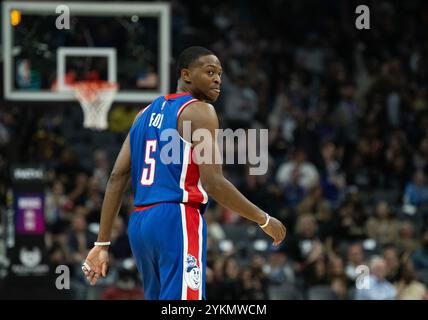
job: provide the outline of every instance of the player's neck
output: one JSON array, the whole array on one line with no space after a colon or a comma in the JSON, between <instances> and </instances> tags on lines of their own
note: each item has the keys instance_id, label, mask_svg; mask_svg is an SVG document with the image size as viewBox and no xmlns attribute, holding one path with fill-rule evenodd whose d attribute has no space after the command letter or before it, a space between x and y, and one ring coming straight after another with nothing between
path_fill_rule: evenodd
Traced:
<instances>
[{"instance_id":1,"label":"player's neck","mask_svg":"<svg viewBox=\"0 0 428 320\"><path fill-rule=\"evenodd\" d=\"M192 91L189 85L181 80L180 78L177 84L177 88L176 93L179 93L188 92L192 93Z\"/></svg>"},{"instance_id":2,"label":"player's neck","mask_svg":"<svg viewBox=\"0 0 428 320\"><path fill-rule=\"evenodd\" d=\"M189 92L193 97L201 101L203 101L208 102L202 97L200 97L192 91L192 89L190 85L184 82L180 79L178 81L176 92L177 93Z\"/></svg>"},{"instance_id":3,"label":"player's neck","mask_svg":"<svg viewBox=\"0 0 428 320\"><path fill-rule=\"evenodd\" d=\"M199 100L204 102L208 102L205 98L194 92L189 84L184 82L183 80L179 79L177 85L177 89L176 93L178 93L189 92L192 96L193 97Z\"/></svg>"}]
</instances>

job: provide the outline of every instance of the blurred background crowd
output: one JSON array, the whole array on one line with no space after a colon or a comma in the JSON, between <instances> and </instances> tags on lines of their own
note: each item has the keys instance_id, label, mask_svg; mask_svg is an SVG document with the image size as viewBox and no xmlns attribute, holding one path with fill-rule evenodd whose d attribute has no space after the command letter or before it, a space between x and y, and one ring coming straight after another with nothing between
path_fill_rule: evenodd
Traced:
<instances>
[{"instance_id":1,"label":"blurred background crowd","mask_svg":"<svg viewBox=\"0 0 428 320\"><path fill-rule=\"evenodd\" d=\"M209 0L202 2L172 0L173 58L190 45L206 46L217 54L223 65L222 94L215 106L223 128L269 128L269 169L267 175L249 175L246 165L225 165L224 173L248 198L287 226L287 238L281 246L274 248L259 228L211 201L205 216L208 227L207 279L207 299L428 299L428 88L428 4L423 1L369 1L371 30L355 29L356 1L284 1L252 2L236 0L225 3ZM136 299L144 297L127 238L127 222L133 209L131 193L129 189L113 229L110 274L95 287L90 287L82 277L80 266L96 237L103 195L117 153L137 112L146 105L128 105L114 104L111 110L109 132L94 132L82 128L82 112L74 103L33 104L2 101L0 105L0 186L1 211L6 209L5 198L10 184L9 168L12 164L26 162L43 163L47 171L45 212L47 228L46 239L49 263L53 266L64 264L70 266L73 278L70 299ZM171 93L176 89L174 60L171 66ZM358 289L366 280L371 289Z\"/></svg>"}]
</instances>

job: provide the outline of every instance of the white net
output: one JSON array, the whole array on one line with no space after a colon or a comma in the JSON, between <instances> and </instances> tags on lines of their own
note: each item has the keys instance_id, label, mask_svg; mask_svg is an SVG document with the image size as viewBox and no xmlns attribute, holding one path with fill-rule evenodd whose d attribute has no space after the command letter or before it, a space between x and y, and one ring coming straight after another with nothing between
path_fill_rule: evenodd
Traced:
<instances>
[{"instance_id":1,"label":"white net","mask_svg":"<svg viewBox=\"0 0 428 320\"><path fill-rule=\"evenodd\" d=\"M104 81L83 81L73 84L75 94L82 108L84 116L84 120L83 127L98 130L104 130L108 128L108 113L117 92L118 86L117 84Z\"/></svg>"}]
</instances>

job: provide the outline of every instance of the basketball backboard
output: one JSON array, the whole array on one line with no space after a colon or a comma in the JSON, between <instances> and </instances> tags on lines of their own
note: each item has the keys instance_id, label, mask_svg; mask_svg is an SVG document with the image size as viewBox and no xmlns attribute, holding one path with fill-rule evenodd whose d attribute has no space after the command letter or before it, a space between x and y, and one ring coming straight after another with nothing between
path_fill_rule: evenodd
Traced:
<instances>
[{"instance_id":1,"label":"basketball backboard","mask_svg":"<svg viewBox=\"0 0 428 320\"><path fill-rule=\"evenodd\" d=\"M170 44L170 6L165 3L147 3L69 2L6 1L2 4L3 49L4 61L4 88L5 98L11 100L42 101L60 101L75 100L73 92L67 89L67 85L76 81L97 78L101 80L117 81L119 88L115 102L139 102L150 101L160 95L169 93L169 69L171 49ZM58 19L64 20L67 10L69 15L69 24L58 24Z\"/></svg>"}]
</instances>

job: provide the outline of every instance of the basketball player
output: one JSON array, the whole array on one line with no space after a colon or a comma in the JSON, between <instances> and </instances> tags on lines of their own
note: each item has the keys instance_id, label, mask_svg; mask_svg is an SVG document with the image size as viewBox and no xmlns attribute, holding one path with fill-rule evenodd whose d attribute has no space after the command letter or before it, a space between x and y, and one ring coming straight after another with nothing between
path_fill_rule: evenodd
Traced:
<instances>
[{"instance_id":1,"label":"basketball player","mask_svg":"<svg viewBox=\"0 0 428 320\"><path fill-rule=\"evenodd\" d=\"M285 237L286 229L280 221L270 216L249 201L223 176L221 164L195 163L192 158L192 152L199 143L207 143L205 138L200 141L194 141L183 135L183 123L190 120L192 133L198 129L209 129L213 156L218 150L215 133L219 125L215 109L210 103L216 101L220 93L222 68L219 59L210 51L202 47L190 47L182 52L178 61L178 82L177 93L159 97L138 115L120 151L108 182L102 207L100 227L98 238L81 268L93 286L101 276L105 277L108 269L108 249L113 222L118 212L126 185L131 176L135 210L129 219L128 232L132 251L139 271L142 275L145 299L190 300L200 300L205 298L206 228L203 212L209 196L221 205L258 224L273 240L274 245L279 245ZM162 141L159 134L166 129L176 129L180 135L178 142L181 153L179 164L164 164L161 160L161 151L168 141Z\"/></svg>"}]
</instances>

